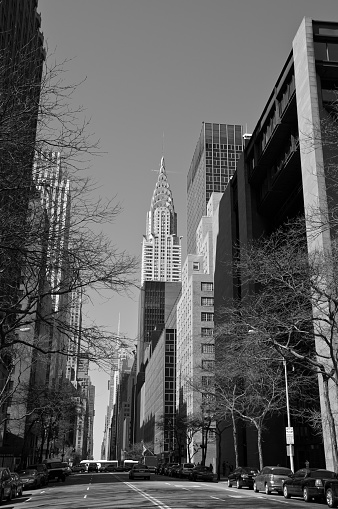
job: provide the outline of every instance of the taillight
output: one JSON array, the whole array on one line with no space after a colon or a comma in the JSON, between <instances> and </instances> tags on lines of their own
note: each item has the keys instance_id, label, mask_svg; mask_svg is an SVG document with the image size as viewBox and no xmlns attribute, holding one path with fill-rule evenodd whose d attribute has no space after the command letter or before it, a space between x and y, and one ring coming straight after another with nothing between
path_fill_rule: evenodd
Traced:
<instances>
[{"instance_id":1,"label":"taillight","mask_svg":"<svg viewBox=\"0 0 338 509\"><path fill-rule=\"evenodd\" d=\"M323 484L322 479L316 479L315 484L316 487L323 487Z\"/></svg>"}]
</instances>

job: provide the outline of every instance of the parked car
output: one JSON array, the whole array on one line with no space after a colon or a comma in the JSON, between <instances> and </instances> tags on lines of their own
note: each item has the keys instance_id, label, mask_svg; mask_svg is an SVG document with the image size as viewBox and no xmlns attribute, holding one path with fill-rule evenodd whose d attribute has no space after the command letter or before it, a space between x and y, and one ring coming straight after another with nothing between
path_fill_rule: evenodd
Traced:
<instances>
[{"instance_id":1,"label":"parked car","mask_svg":"<svg viewBox=\"0 0 338 509\"><path fill-rule=\"evenodd\" d=\"M22 496L23 492L23 484L21 479L17 472L11 472L12 488L13 488L12 492L13 494L13 498L20 497Z\"/></svg>"},{"instance_id":2,"label":"parked car","mask_svg":"<svg viewBox=\"0 0 338 509\"><path fill-rule=\"evenodd\" d=\"M173 466L178 464L176 463L166 463L164 466L163 476L164 475L170 475L170 471Z\"/></svg>"},{"instance_id":3,"label":"parked car","mask_svg":"<svg viewBox=\"0 0 338 509\"><path fill-rule=\"evenodd\" d=\"M11 501L13 494L13 486L12 481L11 474L10 470L6 467L1 467L0 470L0 503L6 499Z\"/></svg>"},{"instance_id":4,"label":"parked car","mask_svg":"<svg viewBox=\"0 0 338 509\"><path fill-rule=\"evenodd\" d=\"M175 464L169 469L168 474L171 477L178 477L178 471L180 467L180 464Z\"/></svg>"},{"instance_id":5,"label":"parked car","mask_svg":"<svg viewBox=\"0 0 338 509\"><path fill-rule=\"evenodd\" d=\"M83 465L73 465L71 468L73 473L80 473L85 472L85 466Z\"/></svg>"},{"instance_id":6,"label":"parked car","mask_svg":"<svg viewBox=\"0 0 338 509\"><path fill-rule=\"evenodd\" d=\"M70 467L67 462L62 462L62 465L65 475L68 476L72 473L72 471Z\"/></svg>"},{"instance_id":7,"label":"parked car","mask_svg":"<svg viewBox=\"0 0 338 509\"><path fill-rule=\"evenodd\" d=\"M338 478L335 472L323 469L313 468L301 468L284 481L283 486L283 493L285 498L290 498L291 496L302 497L308 503L313 497L317 500L324 500L325 491L324 490L324 485L326 480L334 479Z\"/></svg>"},{"instance_id":8,"label":"parked car","mask_svg":"<svg viewBox=\"0 0 338 509\"><path fill-rule=\"evenodd\" d=\"M150 480L151 473L150 473L148 468L146 465L140 464L134 464L130 470L129 473L129 479L133 480L139 478L147 479Z\"/></svg>"},{"instance_id":9,"label":"parked car","mask_svg":"<svg viewBox=\"0 0 338 509\"><path fill-rule=\"evenodd\" d=\"M195 466L194 463L182 463L179 468L178 473L178 477L183 478L188 478L190 473L194 467Z\"/></svg>"},{"instance_id":10,"label":"parked car","mask_svg":"<svg viewBox=\"0 0 338 509\"><path fill-rule=\"evenodd\" d=\"M49 480L49 476L48 471L46 464L40 463L36 464L30 465L26 468L29 469L35 469L40 473L41 479L41 485L45 486L48 485Z\"/></svg>"},{"instance_id":11,"label":"parked car","mask_svg":"<svg viewBox=\"0 0 338 509\"><path fill-rule=\"evenodd\" d=\"M213 472L210 468L210 467L199 465L197 465L192 468L190 473L189 474L189 479L194 481L201 480L208 481L212 481L214 480L214 476Z\"/></svg>"},{"instance_id":12,"label":"parked car","mask_svg":"<svg viewBox=\"0 0 338 509\"><path fill-rule=\"evenodd\" d=\"M48 477L49 481L53 480L62 481L64 482L66 480L66 476L63 469L62 462L53 459L49 459L44 461L48 470Z\"/></svg>"},{"instance_id":13,"label":"parked car","mask_svg":"<svg viewBox=\"0 0 338 509\"><path fill-rule=\"evenodd\" d=\"M324 481L324 490L326 503L328 507L333 508L337 507L338 505L338 478L334 479L328 479Z\"/></svg>"},{"instance_id":14,"label":"parked car","mask_svg":"<svg viewBox=\"0 0 338 509\"><path fill-rule=\"evenodd\" d=\"M98 464L95 462L90 462L88 465L87 473L88 472L97 472L99 471Z\"/></svg>"},{"instance_id":15,"label":"parked car","mask_svg":"<svg viewBox=\"0 0 338 509\"><path fill-rule=\"evenodd\" d=\"M36 469L34 468L27 468L25 469L18 472L18 473L23 484L23 490L31 488L33 489L40 488L43 484L43 474Z\"/></svg>"},{"instance_id":16,"label":"parked car","mask_svg":"<svg viewBox=\"0 0 338 509\"><path fill-rule=\"evenodd\" d=\"M237 467L233 472L228 474L228 487L232 487L234 484L239 490L243 487L247 487L251 489L253 488L254 481L254 477L258 474L258 469L254 467Z\"/></svg>"},{"instance_id":17,"label":"parked car","mask_svg":"<svg viewBox=\"0 0 338 509\"><path fill-rule=\"evenodd\" d=\"M254 477L253 488L255 492L263 491L267 494L269 494L273 491L277 491L279 494L283 494L283 482L287 479L289 475L292 475L292 470L286 467L274 466L266 466Z\"/></svg>"}]
</instances>

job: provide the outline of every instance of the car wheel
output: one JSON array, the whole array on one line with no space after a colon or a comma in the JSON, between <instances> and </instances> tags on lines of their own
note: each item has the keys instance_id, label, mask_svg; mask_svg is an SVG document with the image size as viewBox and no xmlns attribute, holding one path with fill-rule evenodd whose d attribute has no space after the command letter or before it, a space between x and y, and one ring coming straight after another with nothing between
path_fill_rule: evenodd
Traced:
<instances>
[{"instance_id":1,"label":"car wheel","mask_svg":"<svg viewBox=\"0 0 338 509\"><path fill-rule=\"evenodd\" d=\"M309 492L308 487L305 486L303 489L303 498L305 502L310 502L312 497L310 496Z\"/></svg>"},{"instance_id":2,"label":"car wheel","mask_svg":"<svg viewBox=\"0 0 338 509\"><path fill-rule=\"evenodd\" d=\"M287 486L285 485L283 488L283 493L284 497L288 499L291 498L290 494L289 494Z\"/></svg>"},{"instance_id":3,"label":"car wheel","mask_svg":"<svg viewBox=\"0 0 338 509\"><path fill-rule=\"evenodd\" d=\"M230 480L228 478L227 484L230 489L232 486L232 484Z\"/></svg>"},{"instance_id":4,"label":"car wheel","mask_svg":"<svg viewBox=\"0 0 338 509\"><path fill-rule=\"evenodd\" d=\"M256 494L259 490L257 488L256 482L254 482L253 487L254 492L256 492Z\"/></svg>"},{"instance_id":5,"label":"car wheel","mask_svg":"<svg viewBox=\"0 0 338 509\"><path fill-rule=\"evenodd\" d=\"M271 493L270 489L267 483L265 485L265 494L268 495Z\"/></svg>"},{"instance_id":6,"label":"car wheel","mask_svg":"<svg viewBox=\"0 0 338 509\"><path fill-rule=\"evenodd\" d=\"M337 507L337 503L335 499L334 494L331 488L329 488L326 492L326 497L325 495L327 505L328 507L333 508Z\"/></svg>"},{"instance_id":7,"label":"car wheel","mask_svg":"<svg viewBox=\"0 0 338 509\"><path fill-rule=\"evenodd\" d=\"M236 485L237 489L241 489L242 487L240 483L239 479L236 481Z\"/></svg>"}]
</instances>

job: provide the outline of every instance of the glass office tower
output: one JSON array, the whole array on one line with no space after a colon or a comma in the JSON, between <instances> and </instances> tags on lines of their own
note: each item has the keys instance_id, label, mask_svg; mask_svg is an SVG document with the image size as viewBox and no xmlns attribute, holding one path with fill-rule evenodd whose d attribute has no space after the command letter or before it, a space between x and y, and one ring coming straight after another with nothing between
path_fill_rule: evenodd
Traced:
<instances>
[{"instance_id":1,"label":"glass office tower","mask_svg":"<svg viewBox=\"0 0 338 509\"><path fill-rule=\"evenodd\" d=\"M206 209L208 201L213 191L219 192L223 192L236 170L237 162L243 150L243 129L241 125L236 125L212 123L203 123L201 132L190 167L187 180L187 254L196 254L196 231L201 218L206 215Z\"/></svg>"}]
</instances>

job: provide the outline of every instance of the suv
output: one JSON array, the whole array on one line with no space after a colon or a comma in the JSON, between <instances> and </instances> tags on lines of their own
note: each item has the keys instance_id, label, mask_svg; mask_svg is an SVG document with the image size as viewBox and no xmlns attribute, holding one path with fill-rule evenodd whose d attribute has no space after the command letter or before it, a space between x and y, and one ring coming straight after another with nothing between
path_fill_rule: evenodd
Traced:
<instances>
[{"instance_id":1,"label":"suv","mask_svg":"<svg viewBox=\"0 0 338 509\"><path fill-rule=\"evenodd\" d=\"M45 460L45 463L48 470L48 479L51 480L63 481L63 483L66 479L66 476L64 472L63 466L61 461L53 460Z\"/></svg>"},{"instance_id":2,"label":"suv","mask_svg":"<svg viewBox=\"0 0 338 509\"><path fill-rule=\"evenodd\" d=\"M46 464L40 463L42 464L36 464L30 465L26 468L29 469L34 469L38 471L40 475L41 480L41 484L44 486L47 486L49 481L49 477L48 470Z\"/></svg>"},{"instance_id":3,"label":"suv","mask_svg":"<svg viewBox=\"0 0 338 509\"><path fill-rule=\"evenodd\" d=\"M271 493L271 491L276 491L281 494L283 493L283 484L286 479L292 474L292 470L286 467L276 466L266 466L254 477L254 481L253 488L255 492L263 491L267 494Z\"/></svg>"},{"instance_id":4,"label":"suv","mask_svg":"<svg viewBox=\"0 0 338 509\"><path fill-rule=\"evenodd\" d=\"M195 465L193 464L195 463L182 463L178 471L178 475L180 478L189 477L190 472L191 472Z\"/></svg>"}]
</instances>

